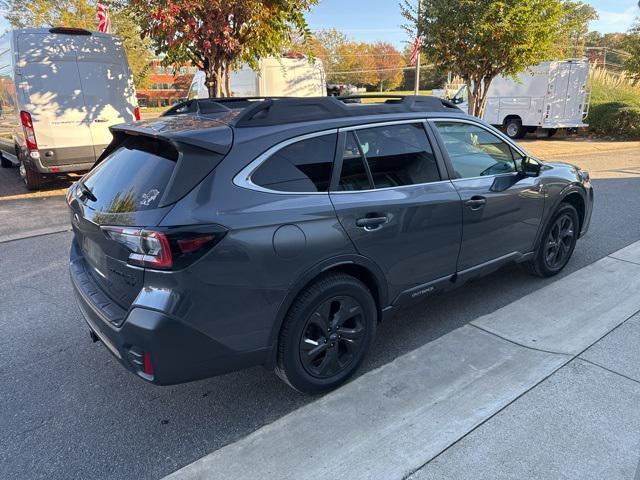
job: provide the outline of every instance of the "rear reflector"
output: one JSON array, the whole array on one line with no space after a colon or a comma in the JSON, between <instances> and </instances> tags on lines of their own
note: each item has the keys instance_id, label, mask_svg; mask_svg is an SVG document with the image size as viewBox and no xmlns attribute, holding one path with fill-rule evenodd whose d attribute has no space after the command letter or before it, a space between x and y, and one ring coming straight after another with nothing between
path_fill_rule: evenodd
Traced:
<instances>
[{"instance_id":1,"label":"rear reflector","mask_svg":"<svg viewBox=\"0 0 640 480\"><path fill-rule=\"evenodd\" d=\"M142 369L143 373L147 374L148 375L153 376L154 372L150 353L145 351L144 353L143 351L143 367Z\"/></svg>"},{"instance_id":2,"label":"rear reflector","mask_svg":"<svg viewBox=\"0 0 640 480\"><path fill-rule=\"evenodd\" d=\"M29 112L21 111L20 113L20 117L25 137L26 144L29 151L33 151L38 149L37 143L33 126L32 118Z\"/></svg>"},{"instance_id":3,"label":"rear reflector","mask_svg":"<svg viewBox=\"0 0 640 480\"><path fill-rule=\"evenodd\" d=\"M136 121L139 121L141 119L140 110L138 106L136 106L134 110L134 117Z\"/></svg>"}]
</instances>

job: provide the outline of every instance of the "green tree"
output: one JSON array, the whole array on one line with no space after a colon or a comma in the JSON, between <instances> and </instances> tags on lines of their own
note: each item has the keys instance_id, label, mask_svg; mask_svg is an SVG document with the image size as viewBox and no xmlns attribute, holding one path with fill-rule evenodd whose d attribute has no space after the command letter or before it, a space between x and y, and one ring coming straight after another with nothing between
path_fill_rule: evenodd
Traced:
<instances>
[{"instance_id":1,"label":"green tree","mask_svg":"<svg viewBox=\"0 0 640 480\"><path fill-rule=\"evenodd\" d=\"M589 22L598 18L598 13L592 6L579 1L566 0L562 2L562 17L556 42L558 46L557 55L567 57L579 57L583 55L587 39Z\"/></svg>"},{"instance_id":2,"label":"green tree","mask_svg":"<svg viewBox=\"0 0 640 480\"><path fill-rule=\"evenodd\" d=\"M465 81L469 92L470 113L480 117L484 109L488 89L493 79L498 75L514 76L531 66L550 58L563 22L563 2L558 0L460 0L453 2L449 0L423 0L421 13L419 17L413 2L406 0L401 4L402 14L412 23L406 28L415 35L416 25L425 37L423 49L429 61L439 67L458 75Z\"/></svg>"},{"instance_id":3,"label":"green tree","mask_svg":"<svg viewBox=\"0 0 640 480\"><path fill-rule=\"evenodd\" d=\"M635 19L635 21L621 46L624 50L631 55L624 60L624 68L633 79L637 81L640 80L640 17Z\"/></svg>"},{"instance_id":4,"label":"green tree","mask_svg":"<svg viewBox=\"0 0 640 480\"><path fill-rule=\"evenodd\" d=\"M97 30L97 2L93 0L0 0L0 8L6 12L5 17L12 28L59 26L75 27L90 30ZM115 3L103 2L108 6L112 27L112 32L122 39L136 87L140 87L145 85L151 60L150 41L141 39L140 31L126 5L120 5L118 9Z\"/></svg>"},{"instance_id":5,"label":"green tree","mask_svg":"<svg viewBox=\"0 0 640 480\"><path fill-rule=\"evenodd\" d=\"M165 53L167 63L188 61L204 71L210 96L214 97L229 93L228 72L244 61L255 68L261 57L281 54L284 47L290 44L292 33L296 32L306 39L311 35L303 15L318 0L130 0L129 4L140 20L143 33L152 39L157 53Z\"/></svg>"}]
</instances>

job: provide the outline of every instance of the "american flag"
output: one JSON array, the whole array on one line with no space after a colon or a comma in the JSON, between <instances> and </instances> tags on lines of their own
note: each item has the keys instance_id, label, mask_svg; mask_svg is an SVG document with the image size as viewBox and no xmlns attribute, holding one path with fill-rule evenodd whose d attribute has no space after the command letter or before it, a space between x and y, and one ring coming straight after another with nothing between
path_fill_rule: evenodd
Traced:
<instances>
[{"instance_id":1,"label":"american flag","mask_svg":"<svg viewBox=\"0 0 640 480\"><path fill-rule=\"evenodd\" d=\"M415 66L418 58L418 55L422 46L422 38L418 35L413 43L413 47L410 58L410 64L411 66Z\"/></svg>"},{"instance_id":2,"label":"american flag","mask_svg":"<svg viewBox=\"0 0 640 480\"><path fill-rule=\"evenodd\" d=\"M106 7L99 1L97 5L98 27L98 32L110 33L111 26L110 21Z\"/></svg>"}]
</instances>

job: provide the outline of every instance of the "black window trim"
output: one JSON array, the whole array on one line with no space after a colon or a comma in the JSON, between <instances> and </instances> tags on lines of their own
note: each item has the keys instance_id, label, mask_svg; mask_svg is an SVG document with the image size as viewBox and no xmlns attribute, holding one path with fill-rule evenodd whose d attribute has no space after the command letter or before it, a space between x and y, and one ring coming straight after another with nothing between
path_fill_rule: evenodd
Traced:
<instances>
[{"instance_id":1,"label":"black window trim","mask_svg":"<svg viewBox=\"0 0 640 480\"><path fill-rule=\"evenodd\" d=\"M432 117L427 120L435 136L439 149L442 153L450 179L454 183L477 179L483 179L507 176L511 176L518 175L519 172L512 172L472 177L458 178L455 177L454 168L443 140L437 127L436 122L443 122L469 124L484 130L498 138L507 144L513 150L523 156L538 161L504 134L496 129L491 129L481 123L471 120L452 117Z\"/></svg>"},{"instance_id":2,"label":"black window trim","mask_svg":"<svg viewBox=\"0 0 640 480\"><path fill-rule=\"evenodd\" d=\"M334 194L354 194L411 188L429 185L435 185L450 182L449 174L441 152L440 144L436 142L430 129L426 118L415 118L411 119L370 123L343 127L338 129L339 133L338 146L336 150L336 158L334 164L334 176L329 193ZM357 135L356 131L359 130L387 126L407 124L415 124L422 124L425 134L434 154L441 179L438 181L419 183L415 184L376 188L372 182L372 189L352 190L347 191L338 189L339 181L342 169L342 156L346 143L346 138L348 133L353 132ZM369 176L369 168L366 162L366 158L363 154L366 169ZM358 147L360 149L359 140Z\"/></svg>"},{"instance_id":3,"label":"black window trim","mask_svg":"<svg viewBox=\"0 0 640 480\"><path fill-rule=\"evenodd\" d=\"M258 169L265 162L276 153L288 146L305 140L328 135L334 135L338 136L338 128L328 130L324 130L290 138L275 145L270 148L255 159L234 176L233 183L237 186L248 189L265 193L284 195L328 195L330 191L322 192L314 192L304 191L298 192L282 191L266 188L256 184L252 180L252 176ZM331 172L335 171L335 157L332 159L334 164ZM332 185L332 178L329 185ZM337 141L339 145L339 138Z\"/></svg>"}]
</instances>

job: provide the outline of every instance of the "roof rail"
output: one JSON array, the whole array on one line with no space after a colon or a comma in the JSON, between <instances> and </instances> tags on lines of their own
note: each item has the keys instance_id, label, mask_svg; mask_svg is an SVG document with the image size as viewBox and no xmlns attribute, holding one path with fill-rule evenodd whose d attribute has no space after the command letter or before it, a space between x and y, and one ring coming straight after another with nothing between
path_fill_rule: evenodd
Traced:
<instances>
[{"instance_id":1,"label":"roof rail","mask_svg":"<svg viewBox=\"0 0 640 480\"><path fill-rule=\"evenodd\" d=\"M381 98L381 96L370 95L338 97L276 98L278 97L265 98L258 102L253 102L231 121L235 127L266 126L317 120L330 119L338 117L413 112L445 112L453 110L459 111L458 107L452 103L442 99L430 96L407 96L390 94L382 97L391 99L381 103L366 104L356 103L346 103L345 101L361 98Z\"/></svg>"},{"instance_id":2,"label":"roof rail","mask_svg":"<svg viewBox=\"0 0 640 480\"><path fill-rule=\"evenodd\" d=\"M161 116L170 116L180 114L206 115L228 112L232 109L240 109L239 113L230 123L236 127L265 126L336 118L338 117L413 112L443 112L460 109L451 102L436 97L390 94L388 95L360 95L337 97L237 97L194 99L182 102L170 108ZM367 98L385 100L378 103L353 103L353 101Z\"/></svg>"},{"instance_id":3,"label":"roof rail","mask_svg":"<svg viewBox=\"0 0 640 480\"><path fill-rule=\"evenodd\" d=\"M226 112L230 111L230 108L224 105L219 100L221 99L211 99L208 98L204 99L194 99L181 102L173 106L160 115L163 116L169 116L181 114L191 114L202 115L216 113Z\"/></svg>"}]
</instances>

